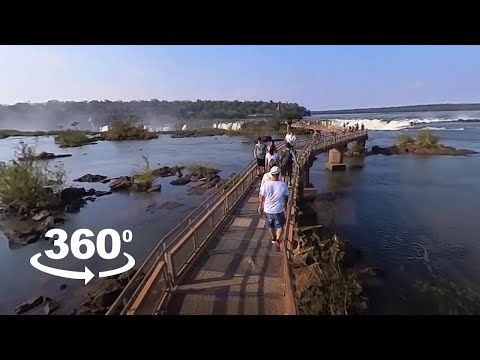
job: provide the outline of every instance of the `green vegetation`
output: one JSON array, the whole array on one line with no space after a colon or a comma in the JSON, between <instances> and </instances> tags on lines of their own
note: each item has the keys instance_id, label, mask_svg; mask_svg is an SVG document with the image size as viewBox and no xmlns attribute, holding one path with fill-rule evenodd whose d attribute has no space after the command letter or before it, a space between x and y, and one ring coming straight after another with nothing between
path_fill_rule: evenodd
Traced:
<instances>
[{"instance_id":1,"label":"green vegetation","mask_svg":"<svg viewBox=\"0 0 480 360\"><path fill-rule=\"evenodd\" d=\"M229 131L221 129L217 129L211 128L213 129L200 129L181 131L176 131L170 136L173 138L196 137L213 136L219 136L224 135L229 133Z\"/></svg>"},{"instance_id":2,"label":"green vegetation","mask_svg":"<svg viewBox=\"0 0 480 360\"><path fill-rule=\"evenodd\" d=\"M193 163L186 166L187 171L188 170L191 177L197 177L198 179L212 177L216 175L220 172L220 170L200 163Z\"/></svg>"},{"instance_id":3,"label":"green vegetation","mask_svg":"<svg viewBox=\"0 0 480 360\"><path fill-rule=\"evenodd\" d=\"M399 141L401 145L405 145L407 144L414 143L415 141L409 134L405 133L400 133L398 137L398 141Z\"/></svg>"},{"instance_id":4,"label":"green vegetation","mask_svg":"<svg viewBox=\"0 0 480 360\"><path fill-rule=\"evenodd\" d=\"M297 246L294 250L294 263L300 268L297 272L297 284L296 289L298 302L301 313L311 315L339 315L360 314L365 312L367 308L367 299L363 295L363 289L358 280L356 273L347 273L344 261L345 252L344 243L334 234L318 234L314 232L310 235L301 235Z\"/></svg>"},{"instance_id":5,"label":"green vegetation","mask_svg":"<svg viewBox=\"0 0 480 360\"><path fill-rule=\"evenodd\" d=\"M134 125L128 122L116 122L111 125L109 130L107 132L103 133L103 137L107 140L111 141L126 140L148 140L153 139L158 137L157 135L148 131L143 129L143 126L139 125Z\"/></svg>"},{"instance_id":6,"label":"green vegetation","mask_svg":"<svg viewBox=\"0 0 480 360\"><path fill-rule=\"evenodd\" d=\"M434 148L439 146L439 138L435 136L434 136L432 132L427 130L422 130L417 133L416 138L416 144L424 148Z\"/></svg>"},{"instance_id":7,"label":"green vegetation","mask_svg":"<svg viewBox=\"0 0 480 360\"><path fill-rule=\"evenodd\" d=\"M398 137L399 144L403 146L414 145L420 148L425 149L432 149L437 148L443 146L439 142L439 138L432 133L431 131L427 130L421 130L417 132L415 140L409 135L405 133L400 134Z\"/></svg>"},{"instance_id":8,"label":"green vegetation","mask_svg":"<svg viewBox=\"0 0 480 360\"><path fill-rule=\"evenodd\" d=\"M77 130L72 130L70 129L59 133L57 137L55 138L55 142L61 147L74 147L81 146L88 143L95 141L95 140L88 137L85 132Z\"/></svg>"},{"instance_id":9,"label":"green vegetation","mask_svg":"<svg viewBox=\"0 0 480 360\"><path fill-rule=\"evenodd\" d=\"M403 112L413 112L436 111L476 111L480 110L480 103L472 103L470 104L438 104L418 105L414 105L394 107L366 108L362 108L343 110L314 111L310 111L312 115L319 114L344 114L367 113L380 113Z\"/></svg>"},{"instance_id":10,"label":"green vegetation","mask_svg":"<svg viewBox=\"0 0 480 360\"><path fill-rule=\"evenodd\" d=\"M193 101L161 101L154 99L148 101L132 101L128 102L118 101L62 102L54 100L41 104L20 103L9 106L0 106L0 128L10 119L19 119L19 124L23 122L22 126L33 124L37 126L47 127L55 129L66 129L70 127L77 129L92 129L88 119L93 118L97 127L121 121L133 123L153 121L163 118L162 122L178 122L189 123L193 120L215 120L219 119L230 120L263 118L267 117L278 116L284 119L289 118L299 118L310 115L309 110L295 103L280 103L280 110L277 110L279 103L275 101L205 101L201 100ZM43 125L40 119L46 119Z\"/></svg>"},{"instance_id":11,"label":"green vegetation","mask_svg":"<svg viewBox=\"0 0 480 360\"><path fill-rule=\"evenodd\" d=\"M23 144L20 149L16 154L16 159L6 163L0 163L0 205L5 206L33 208L38 207L40 203L46 207L58 205L59 198L57 195L64 185L65 181L65 172L62 167L58 165L52 169L45 163L39 163L34 161L34 149Z\"/></svg>"},{"instance_id":12,"label":"green vegetation","mask_svg":"<svg viewBox=\"0 0 480 360\"><path fill-rule=\"evenodd\" d=\"M135 181L137 181L143 184L145 188L147 188L151 187L154 181L157 177L155 173L151 168L149 159L147 155L142 155L142 158L144 162L144 166L141 169L141 173L134 176Z\"/></svg>"}]
</instances>

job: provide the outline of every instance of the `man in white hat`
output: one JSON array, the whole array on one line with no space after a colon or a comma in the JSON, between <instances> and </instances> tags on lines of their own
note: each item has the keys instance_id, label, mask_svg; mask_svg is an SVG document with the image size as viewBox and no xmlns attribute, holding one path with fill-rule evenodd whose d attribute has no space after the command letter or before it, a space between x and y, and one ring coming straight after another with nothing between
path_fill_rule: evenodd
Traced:
<instances>
[{"instance_id":1,"label":"man in white hat","mask_svg":"<svg viewBox=\"0 0 480 360\"><path fill-rule=\"evenodd\" d=\"M270 175L270 179L262 182L259 195L259 206L258 210L259 214L265 213L272 243L275 243L278 252L280 249L280 244L283 227L285 226L285 212L288 200L288 188L286 184L278 179L281 172L280 167L274 166L268 174Z\"/></svg>"}]
</instances>

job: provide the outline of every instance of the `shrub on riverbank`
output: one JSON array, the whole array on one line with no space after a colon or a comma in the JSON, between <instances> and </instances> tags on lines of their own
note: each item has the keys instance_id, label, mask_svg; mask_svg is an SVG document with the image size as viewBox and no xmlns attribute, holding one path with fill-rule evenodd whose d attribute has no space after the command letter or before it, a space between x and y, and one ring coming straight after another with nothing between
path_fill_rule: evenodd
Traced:
<instances>
[{"instance_id":1,"label":"shrub on riverbank","mask_svg":"<svg viewBox=\"0 0 480 360\"><path fill-rule=\"evenodd\" d=\"M150 188L157 177L157 176L150 166L150 162L148 156L142 154L142 158L144 162L144 166L141 169L141 173L134 176L135 180L143 184L143 185L146 189Z\"/></svg>"},{"instance_id":2,"label":"shrub on riverbank","mask_svg":"<svg viewBox=\"0 0 480 360\"><path fill-rule=\"evenodd\" d=\"M402 146L407 144L414 143L415 141L415 139L410 136L410 135L406 133L402 133L398 136L398 140Z\"/></svg>"},{"instance_id":3,"label":"shrub on riverbank","mask_svg":"<svg viewBox=\"0 0 480 360\"><path fill-rule=\"evenodd\" d=\"M367 300L363 293L363 289L360 283L358 274L354 272L348 272L344 262L345 250L344 243L337 235L328 233L320 234L314 232L309 235L304 234L300 236L297 246L294 250L294 261L296 277L296 296L301 314L316 315L338 315L361 314L367 310Z\"/></svg>"},{"instance_id":4,"label":"shrub on riverbank","mask_svg":"<svg viewBox=\"0 0 480 360\"><path fill-rule=\"evenodd\" d=\"M158 137L157 135L142 128L142 126L138 126L125 122L116 122L111 125L108 131L103 133L103 137L107 140L111 141L126 140L148 140L153 139Z\"/></svg>"},{"instance_id":5,"label":"shrub on riverbank","mask_svg":"<svg viewBox=\"0 0 480 360\"><path fill-rule=\"evenodd\" d=\"M418 147L427 149L430 148L435 148L442 145L439 144L439 138L432 133L431 131L427 130L421 130L417 132L415 140L409 134L405 133L401 133L398 137L399 144L402 146L416 145Z\"/></svg>"},{"instance_id":6,"label":"shrub on riverbank","mask_svg":"<svg viewBox=\"0 0 480 360\"><path fill-rule=\"evenodd\" d=\"M435 148L439 146L439 139L436 135L435 137L432 132L427 130L421 130L417 133L416 138L416 144L424 148Z\"/></svg>"},{"instance_id":7,"label":"shrub on riverbank","mask_svg":"<svg viewBox=\"0 0 480 360\"><path fill-rule=\"evenodd\" d=\"M65 172L60 165L52 169L45 163L39 163L33 160L34 149L26 146L22 146L20 153L16 153L18 158L7 163L0 163L0 205L5 206L25 206L29 208L37 207L39 203L47 206L54 206L58 205L59 199L58 194L65 182ZM18 160L22 157L22 161Z\"/></svg>"}]
</instances>

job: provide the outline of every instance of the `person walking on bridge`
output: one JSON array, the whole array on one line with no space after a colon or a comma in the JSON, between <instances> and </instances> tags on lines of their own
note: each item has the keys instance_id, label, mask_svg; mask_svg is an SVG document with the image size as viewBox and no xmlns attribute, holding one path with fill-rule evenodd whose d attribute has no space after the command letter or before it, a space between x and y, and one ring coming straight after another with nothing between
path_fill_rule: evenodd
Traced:
<instances>
[{"instance_id":1,"label":"person walking on bridge","mask_svg":"<svg viewBox=\"0 0 480 360\"><path fill-rule=\"evenodd\" d=\"M291 179L292 181L293 166L296 162L295 155L296 155L291 144L287 142L286 149L282 150L280 154L280 158L279 160L281 172L281 180L290 186L292 186Z\"/></svg>"},{"instance_id":2,"label":"person walking on bridge","mask_svg":"<svg viewBox=\"0 0 480 360\"><path fill-rule=\"evenodd\" d=\"M262 141L262 137L258 137L256 145L255 143L254 152L254 159L256 159L258 176L260 176L264 173L265 169L265 160L267 151L267 147Z\"/></svg>"},{"instance_id":3,"label":"person walking on bridge","mask_svg":"<svg viewBox=\"0 0 480 360\"><path fill-rule=\"evenodd\" d=\"M296 141L296 137L293 133L292 131L288 131L286 135L284 141L287 143L285 144L290 144L293 149L295 146Z\"/></svg>"},{"instance_id":4,"label":"person walking on bridge","mask_svg":"<svg viewBox=\"0 0 480 360\"><path fill-rule=\"evenodd\" d=\"M271 144L267 151L265 164L265 168L268 172L273 166L278 166L278 152L273 140L272 140Z\"/></svg>"},{"instance_id":5,"label":"person walking on bridge","mask_svg":"<svg viewBox=\"0 0 480 360\"><path fill-rule=\"evenodd\" d=\"M280 172L280 167L275 166L270 170L271 180L263 183L260 188L258 213L261 215L265 213L272 243L276 244L276 250L280 252L280 244L283 228L285 225L285 212L287 208L288 196L288 188L286 184L279 180Z\"/></svg>"}]
</instances>

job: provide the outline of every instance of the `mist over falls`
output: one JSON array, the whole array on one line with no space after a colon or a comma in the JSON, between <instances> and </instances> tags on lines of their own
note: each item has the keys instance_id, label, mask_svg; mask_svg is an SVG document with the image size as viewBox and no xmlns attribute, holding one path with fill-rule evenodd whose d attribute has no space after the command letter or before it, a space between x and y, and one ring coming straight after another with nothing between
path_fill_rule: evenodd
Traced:
<instances>
[{"instance_id":1,"label":"mist over falls","mask_svg":"<svg viewBox=\"0 0 480 360\"><path fill-rule=\"evenodd\" d=\"M53 100L42 104L19 103L14 105L6 105L0 106L0 129L8 129L26 131L50 131L67 129L73 126L80 130L98 131L100 127L111 124L116 121L123 121L147 125L154 131L171 130L180 130L185 123L190 127L211 127L218 119L227 120L236 120L259 116L271 116L280 114L284 117L298 118L310 114L307 109L296 104L286 103L251 101L177 101L170 102L157 100L124 102L120 101L61 102Z\"/></svg>"}]
</instances>

